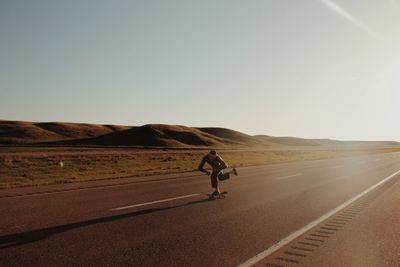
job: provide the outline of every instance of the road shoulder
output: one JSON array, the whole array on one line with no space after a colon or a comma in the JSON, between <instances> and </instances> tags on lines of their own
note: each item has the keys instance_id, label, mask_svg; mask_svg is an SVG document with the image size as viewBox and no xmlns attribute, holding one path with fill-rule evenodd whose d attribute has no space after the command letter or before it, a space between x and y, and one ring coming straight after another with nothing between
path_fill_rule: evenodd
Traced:
<instances>
[{"instance_id":1,"label":"road shoulder","mask_svg":"<svg viewBox=\"0 0 400 267\"><path fill-rule=\"evenodd\" d=\"M398 266L400 257L400 181L398 181L381 194L362 210L339 231L328 240L324 245L302 261L305 266Z\"/></svg>"}]
</instances>

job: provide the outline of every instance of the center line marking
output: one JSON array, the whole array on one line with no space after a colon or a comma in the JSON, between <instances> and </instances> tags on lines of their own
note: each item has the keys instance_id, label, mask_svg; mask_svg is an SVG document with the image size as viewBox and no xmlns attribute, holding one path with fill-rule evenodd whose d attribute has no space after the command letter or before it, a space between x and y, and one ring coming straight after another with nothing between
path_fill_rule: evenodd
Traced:
<instances>
[{"instance_id":1,"label":"center line marking","mask_svg":"<svg viewBox=\"0 0 400 267\"><path fill-rule=\"evenodd\" d=\"M28 225L26 224L21 224L23 225L19 225L11 227L11 229L20 228L26 227Z\"/></svg>"},{"instance_id":2,"label":"center line marking","mask_svg":"<svg viewBox=\"0 0 400 267\"><path fill-rule=\"evenodd\" d=\"M295 239L299 237L325 220L335 214L342 210L354 202L370 192L393 178L400 174L400 169L398 171L385 178L376 184L367 189L325 214L301 228L281 240L264 251L251 258L245 262L236 267L248 267L252 266L281 248Z\"/></svg>"},{"instance_id":3,"label":"center line marking","mask_svg":"<svg viewBox=\"0 0 400 267\"><path fill-rule=\"evenodd\" d=\"M342 165L338 165L330 167L333 169L341 168L344 166Z\"/></svg>"},{"instance_id":4,"label":"center line marking","mask_svg":"<svg viewBox=\"0 0 400 267\"><path fill-rule=\"evenodd\" d=\"M167 202L169 201L181 199L188 198L201 195L202 194L190 194L192 195L188 195L171 198L160 200L149 202L138 204L126 206L115 208L110 209L109 211L115 211L127 209L144 206L158 203Z\"/></svg>"},{"instance_id":5,"label":"center line marking","mask_svg":"<svg viewBox=\"0 0 400 267\"><path fill-rule=\"evenodd\" d=\"M282 180L294 177L300 176L303 174L301 173L297 173L299 174L295 174L281 177L276 178L276 180Z\"/></svg>"}]
</instances>

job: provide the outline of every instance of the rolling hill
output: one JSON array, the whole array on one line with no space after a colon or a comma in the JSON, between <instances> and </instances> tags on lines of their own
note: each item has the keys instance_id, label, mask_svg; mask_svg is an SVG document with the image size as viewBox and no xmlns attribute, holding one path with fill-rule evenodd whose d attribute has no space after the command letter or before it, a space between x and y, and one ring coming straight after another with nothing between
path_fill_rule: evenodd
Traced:
<instances>
[{"instance_id":1,"label":"rolling hill","mask_svg":"<svg viewBox=\"0 0 400 267\"><path fill-rule=\"evenodd\" d=\"M94 138L77 140L69 142L70 144L91 145L122 146L168 147L173 147L200 146L204 147L215 146L225 146L226 140L201 131L197 129L184 126L172 125L146 125L138 127L132 127L128 129L95 137Z\"/></svg>"},{"instance_id":2,"label":"rolling hill","mask_svg":"<svg viewBox=\"0 0 400 267\"><path fill-rule=\"evenodd\" d=\"M41 123L18 121L10 121L0 120L0 144L30 144L52 142L75 139L89 138L103 135L122 130L129 128L125 126L105 125L74 123L61 123L57 122Z\"/></svg>"},{"instance_id":3,"label":"rolling hill","mask_svg":"<svg viewBox=\"0 0 400 267\"><path fill-rule=\"evenodd\" d=\"M176 125L151 124L140 126L130 126L108 125L76 123L48 122L44 123L32 122L0 120L0 144L5 145L58 145L69 146L123 146L146 147L177 148L193 148L197 147L202 148L208 147L229 148L267 148L290 147L306 147L339 146L347 145L358 146L388 146L399 145L399 143L390 141L373 141L369 142L357 141L341 141L326 139L307 139L292 137L277 137L265 135L259 135L253 136L226 128L210 127L199 128Z\"/></svg>"}]
</instances>

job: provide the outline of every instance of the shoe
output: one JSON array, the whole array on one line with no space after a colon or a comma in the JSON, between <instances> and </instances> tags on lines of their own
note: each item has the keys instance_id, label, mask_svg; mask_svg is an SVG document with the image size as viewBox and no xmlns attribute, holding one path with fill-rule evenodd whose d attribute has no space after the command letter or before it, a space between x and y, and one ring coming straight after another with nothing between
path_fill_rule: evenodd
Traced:
<instances>
[{"instance_id":1,"label":"shoe","mask_svg":"<svg viewBox=\"0 0 400 267\"><path fill-rule=\"evenodd\" d=\"M237 172L236 168L232 168L234 169L232 171L235 176L238 176L238 172Z\"/></svg>"},{"instance_id":2,"label":"shoe","mask_svg":"<svg viewBox=\"0 0 400 267\"><path fill-rule=\"evenodd\" d=\"M218 196L220 193L221 192L215 191L210 195L214 196Z\"/></svg>"}]
</instances>

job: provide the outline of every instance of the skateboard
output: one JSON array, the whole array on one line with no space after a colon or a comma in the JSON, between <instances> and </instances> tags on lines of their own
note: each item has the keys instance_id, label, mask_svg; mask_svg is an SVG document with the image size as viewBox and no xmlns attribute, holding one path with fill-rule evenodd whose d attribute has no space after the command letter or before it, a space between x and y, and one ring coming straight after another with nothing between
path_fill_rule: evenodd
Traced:
<instances>
[{"instance_id":1,"label":"skateboard","mask_svg":"<svg viewBox=\"0 0 400 267\"><path fill-rule=\"evenodd\" d=\"M224 199L228 193L229 192L224 191L217 195L209 194L208 195L211 200L220 199Z\"/></svg>"}]
</instances>

